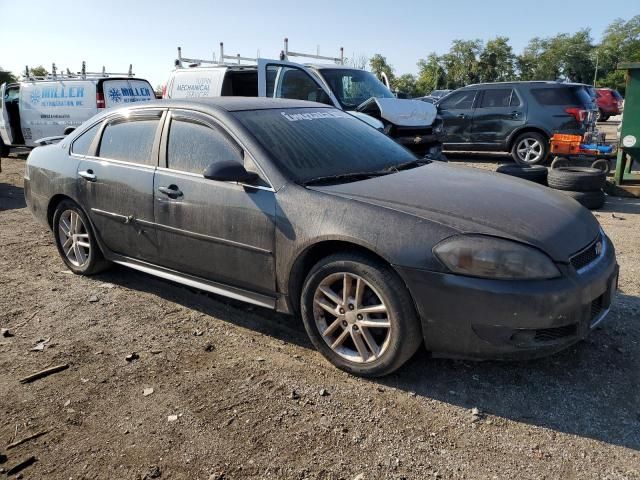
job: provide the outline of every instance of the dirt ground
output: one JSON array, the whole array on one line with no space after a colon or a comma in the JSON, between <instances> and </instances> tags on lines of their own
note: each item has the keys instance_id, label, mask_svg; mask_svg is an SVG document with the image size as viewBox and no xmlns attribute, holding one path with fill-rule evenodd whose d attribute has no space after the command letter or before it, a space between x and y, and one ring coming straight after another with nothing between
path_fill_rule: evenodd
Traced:
<instances>
[{"instance_id":1,"label":"dirt ground","mask_svg":"<svg viewBox=\"0 0 640 480\"><path fill-rule=\"evenodd\" d=\"M34 221L24 203L22 184L24 157L3 158L0 176L0 327L8 328L15 336L0 338L0 468L2 474L33 455L35 462L16 476L38 479L241 479L246 478L370 480L375 479L640 479L640 199L608 198L605 208L594 213L616 245L621 271L620 290L607 322L582 343L548 359L518 363L475 363L430 359L423 350L397 373L375 382L338 372L313 349L299 320L210 295L119 267L89 279L71 275L58 257L50 232ZM20 378L58 364L70 364L68 369L24 385ZM457 160L492 169L505 158L492 159L468 157ZM8 444L44 430L44 435L9 449ZM44 340L44 349L32 350Z\"/></svg>"}]
</instances>

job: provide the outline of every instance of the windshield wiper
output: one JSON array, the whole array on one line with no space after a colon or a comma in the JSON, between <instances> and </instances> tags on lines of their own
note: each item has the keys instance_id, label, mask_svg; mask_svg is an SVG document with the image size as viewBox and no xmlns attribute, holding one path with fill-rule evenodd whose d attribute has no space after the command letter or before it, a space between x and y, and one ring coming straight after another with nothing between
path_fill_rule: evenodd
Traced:
<instances>
[{"instance_id":1,"label":"windshield wiper","mask_svg":"<svg viewBox=\"0 0 640 480\"><path fill-rule=\"evenodd\" d=\"M362 180L391 173L390 171L371 171L367 172L355 172L340 174L316 177L303 182L303 185L314 185L326 183L336 183Z\"/></svg>"},{"instance_id":2,"label":"windshield wiper","mask_svg":"<svg viewBox=\"0 0 640 480\"><path fill-rule=\"evenodd\" d=\"M431 162L429 159L416 159L410 161L390 166L378 171L360 172L355 172L340 174L317 177L303 182L303 185L314 185L326 183L336 183L362 180L374 177L386 175L416 167L422 166Z\"/></svg>"},{"instance_id":3,"label":"windshield wiper","mask_svg":"<svg viewBox=\"0 0 640 480\"><path fill-rule=\"evenodd\" d=\"M387 173L397 172L402 170L406 170L417 167L422 166L431 162L429 159L421 158L390 166L384 169L382 172Z\"/></svg>"}]
</instances>

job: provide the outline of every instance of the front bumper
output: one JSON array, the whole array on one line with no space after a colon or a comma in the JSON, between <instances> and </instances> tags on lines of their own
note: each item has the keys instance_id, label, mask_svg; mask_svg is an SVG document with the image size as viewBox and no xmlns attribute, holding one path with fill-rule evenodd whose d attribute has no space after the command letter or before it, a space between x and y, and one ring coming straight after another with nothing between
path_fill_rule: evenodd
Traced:
<instances>
[{"instance_id":1,"label":"front bumper","mask_svg":"<svg viewBox=\"0 0 640 480\"><path fill-rule=\"evenodd\" d=\"M421 319L425 344L434 356L477 359L506 359L533 358L554 353L586 337L604 318L608 312L617 287L618 269L613 244L605 237L606 247L600 257L579 273L571 265L561 266L563 276L557 279L516 281L482 279L402 267L396 267L411 292Z\"/></svg>"}]
</instances>

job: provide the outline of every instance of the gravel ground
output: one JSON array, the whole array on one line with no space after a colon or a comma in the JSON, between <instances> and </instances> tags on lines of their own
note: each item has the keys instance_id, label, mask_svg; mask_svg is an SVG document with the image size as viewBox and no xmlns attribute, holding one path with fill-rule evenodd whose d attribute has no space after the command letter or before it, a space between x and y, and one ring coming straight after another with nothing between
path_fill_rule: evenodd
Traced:
<instances>
[{"instance_id":1,"label":"gravel ground","mask_svg":"<svg viewBox=\"0 0 640 480\"><path fill-rule=\"evenodd\" d=\"M551 358L521 363L475 363L430 359L423 350L397 373L376 382L345 375L328 364L312 347L299 320L209 295L119 267L89 279L70 274L58 257L50 232L33 220L24 203L21 177L25 158L4 158L0 181L0 325L15 334L0 340L0 468L4 472L33 455L35 463L21 471L22 478L215 479L266 478L323 479L556 479L640 479L640 199L608 198L606 207L595 214L616 245L621 270L620 291L607 322L582 343ZM28 384L18 382L28 374L59 364L69 364L69 369ZM469 156L455 160L491 169L504 159ZM42 431L46 434L10 449L6 445ZM45 340L42 350L32 349Z\"/></svg>"}]
</instances>

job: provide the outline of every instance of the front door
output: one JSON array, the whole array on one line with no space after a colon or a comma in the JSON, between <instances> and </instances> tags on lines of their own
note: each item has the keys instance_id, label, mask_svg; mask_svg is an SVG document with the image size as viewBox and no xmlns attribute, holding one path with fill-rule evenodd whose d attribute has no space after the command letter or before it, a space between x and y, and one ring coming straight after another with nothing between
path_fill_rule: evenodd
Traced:
<instances>
[{"instance_id":1,"label":"front door","mask_svg":"<svg viewBox=\"0 0 640 480\"><path fill-rule=\"evenodd\" d=\"M159 109L136 112L126 117L118 116L112 117L102 124L87 154L81 157L77 171L80 203L87 206L88 214L101 239L107 248L115 253L140 260L153 262L157 260L158 253L153 210L153 178L157 163L161 120L164 111ZM84 136L80 136L72 146L72 153L76 143L81 142ZM77 153L83 153L79 147Z\"/></svg>"},{"instance_id":2,"label":"front door","mask_svg":"<svg viewBox=\"0 0 640 480\"><path fill-rule=\"evenodd\" d=\"M258 59L258 95L261 97L295 99L311 101L323 103L340 108L339 103L331 92L326 89L319 81L314 78L312 73L304 66L296 63L264 59Z\"/></svg>"},{"instance_id":3,"label":"front door","mask_svg":"<svg viewBox=\"0 0 640 480\"><path fill-rule=\"evenodd\" d=\"M207 166L216 161L236 161L244 164L248 170L252 170L250 157L220 125L211 117L193 112L175 110L171 114L170 124L163 136L161 163L165 168L159 168L154 178L155 218L162 266L205 279L264 294L272 294L275 290L274 238L275 232L275 194L265 181L260 180L251 185L205 179L203 173Z\"/></svg>"},{"instance_id":4,"label":"front door","mask_svg":"<svg viewBox=\"0 0 640 480\"><path fill-rule=\"evenodd\" d=\"M438 105L438 109L443 121L445 133L444 143L448 146L453 146L457 144L465 144L470 142L471 138L471 128L474 115L474 102L477 94L477 90L464 90L462 91L453 93L444 98Z\"/></svg>"},{"instance_id":5,"label":"front door","mask_svg":"<svg viewBox=\"0 0 640 480\"><path fill-rule=\"evenodd\" d=\"M504 145L512 132L525 123L525 112L523 104L514 90L510 88L484 89L474 112L471 139L472 143L494 146Z\"/></svg>"}]
</instances>

